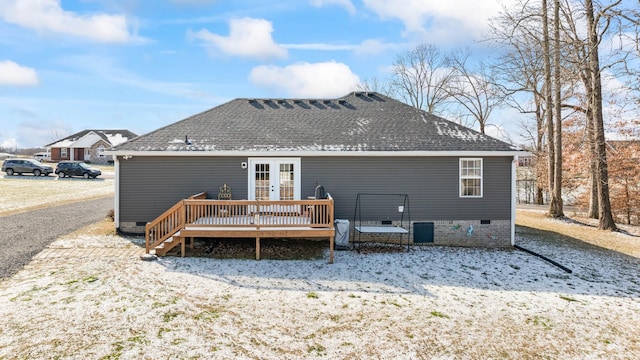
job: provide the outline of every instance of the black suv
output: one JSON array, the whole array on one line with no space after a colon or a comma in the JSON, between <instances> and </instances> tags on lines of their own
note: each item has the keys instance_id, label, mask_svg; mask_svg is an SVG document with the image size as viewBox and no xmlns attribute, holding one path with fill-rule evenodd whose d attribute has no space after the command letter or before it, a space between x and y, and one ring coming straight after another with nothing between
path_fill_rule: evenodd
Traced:
<instances>
[{"instance_id":1,"label":"black suv","mask_svg":"<svg viewBox=\"0 0 640 360\"><path fill-rule=\"evenodd\" d=\"M87 179L91 178L95 178L100 175L101 175L101 171L97 169L89 167L87 164L81 161L60 161L57 165L55 172L58 176L63 178L67 176L81 176Z\"/></svg>"},{"instance_id":2,"label":"black suv","mask_svg":"<svg viewBox=\"0 0 640 360\"><path fill-rule=\"evenodd\" d=\"M43 175L47 176L53 172L53 168L51 166L45 165L35 160L31 159L8 159L3 162L2 169L6 174L10 176L16 174L21 175L24 173L31 173L35 176Z\"/></svg>"}]
</instances>

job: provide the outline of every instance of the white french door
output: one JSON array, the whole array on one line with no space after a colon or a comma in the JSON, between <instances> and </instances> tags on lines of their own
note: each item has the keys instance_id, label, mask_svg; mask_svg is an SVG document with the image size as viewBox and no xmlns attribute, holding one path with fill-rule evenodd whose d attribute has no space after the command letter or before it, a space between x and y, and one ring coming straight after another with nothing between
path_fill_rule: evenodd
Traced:
<instances>
[{"instance_id":1,"label":"white french door","mask_svg":"<svg viewBox=\"0 0 640 360\"><path fill-rule=\"evenodd\" d=\"M300 188L300 158L249 158L249 200L299 200L301 191Z\"/></svg>"}]
</instances>

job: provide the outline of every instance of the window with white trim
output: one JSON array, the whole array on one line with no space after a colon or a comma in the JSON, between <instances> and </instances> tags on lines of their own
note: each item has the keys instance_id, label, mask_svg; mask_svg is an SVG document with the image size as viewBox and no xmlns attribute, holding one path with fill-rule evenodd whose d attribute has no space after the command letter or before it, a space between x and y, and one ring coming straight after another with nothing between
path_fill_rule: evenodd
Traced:
<instances>
[{"instance_id":1,"label":"window with white trim","mask_svg":"<svg viewBox=\"0 0 640 360\"><path fill-rule=\"evenodd\" d=\"M104 156L105 147L102 145L100 145L97 150L97 153L99 157L104 157L105 155Z\"/></svg>"},{"instance_id":2,"label":"window with white trim","mask_svg":"<svg viewBox=\"0 0 640 360\"><path fill-rule=\"evenodd\" d=\"M483 160L480 158L461 158L459 164L460 186L460 197L483 197Z\"/></svg>"},{"instance_id":3,"label":"window with white trim","mask_svg":"<svg viewBox=\"0 0 640 360\"><path fill-rule=\"evenodd\" d=\"M61 158L66 158L68 155L67 148L61 148L60 154Z\"/></svg>"}]
</instances>

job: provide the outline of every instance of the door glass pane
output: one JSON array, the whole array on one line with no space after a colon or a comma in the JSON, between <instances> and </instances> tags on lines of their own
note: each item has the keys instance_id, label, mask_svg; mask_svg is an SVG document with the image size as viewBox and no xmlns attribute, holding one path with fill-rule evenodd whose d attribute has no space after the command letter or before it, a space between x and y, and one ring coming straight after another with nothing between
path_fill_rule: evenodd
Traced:
<instances>
[{"instance_id":1,"label":"door glass pane","mask_svg":"<svg viewBox=\"0 0 640 360\"><path fill-rule=\"evenodd\" d=\"M269 200L270 198L269 192L270 184L270 173L269 164L261 163L257 163L255 166L255 200Z\"/></svg>"},{"instance_id":2,"label":"door glass pane","mask_svg":"<svg viewBox=\"0 0 640 360\"><path fill-rule=\"evenodd\" d=\"M294 179L294 164L288 163L280 163L279 183L280 195L279 200L294 200Z\"/></svg>"}]
</instances>

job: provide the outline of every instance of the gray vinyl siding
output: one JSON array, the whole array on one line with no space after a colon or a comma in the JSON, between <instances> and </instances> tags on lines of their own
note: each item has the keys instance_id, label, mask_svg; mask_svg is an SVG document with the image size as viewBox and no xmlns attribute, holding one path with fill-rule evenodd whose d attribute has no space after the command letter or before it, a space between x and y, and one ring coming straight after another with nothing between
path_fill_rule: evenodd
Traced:
<instances>
[{"instance_id":1,"label":"gray vinyl siding","mask_svg":"<svg viewBox=\"0 0 640 360\"><path fill-rule=\"evenodd\" d=\"M394 193L409 195L411 219L448 220L505 220L511 218L511 157L485 157L483 161L483 198L459 198L459 157L439 157L427 158L413 157L379 158L369 157L347 158L311 157L302 160L302 193L313 193L314 183L322 184L335 200L335 218L353 219L355 213L356 193ZM370 196L361 197L362 220L399 219L397 206L402 204L399 198Z\"/></svg>"},{"instance_id":2,"label":"gray vinyl siding","mask_svg":"<svg viewBox=\"0 0 640 360\"><path fill-rule=\"evenodd\" d=\"M247 199L247 170L241 168L241 163L247 158L211 157L145 157L136 156L127 160L119 159L120 169L119 173L120 179L119 205L121 222L147 222L154 219L180 200L205 190L210 198L216 198L220 188L225 182L231 187L233 199Z\"/></svg>"},{"instance_id":3,"label":"gray vinyl siding","mask_svg":"<svg viewBox=\"0 0 640 360\"><path fill-rule=\"evenodd\" d=\"M509 220L511 215L511 157L484 157L483 198L459 198L459 157L403 157L391 158L369 157L309 157L301 159L301 195L303 199L314 194L315 185L322 184L335 200L335 218L353 219L357 193L396 193L409 195L411 220ZM149 157L136 156L127 160L119 159L120 171L119 209L121 222L149 222L182 199L205 190L210 198L216 198L220 187L226 182L231 188L234 199L248 199L248 169L241 169L241 163L249 160L242 157ZM363 200L363 220L399 219L397 206L402 204L399 198L380 198L373 196Z\"/></svg>"}]
</instances>

